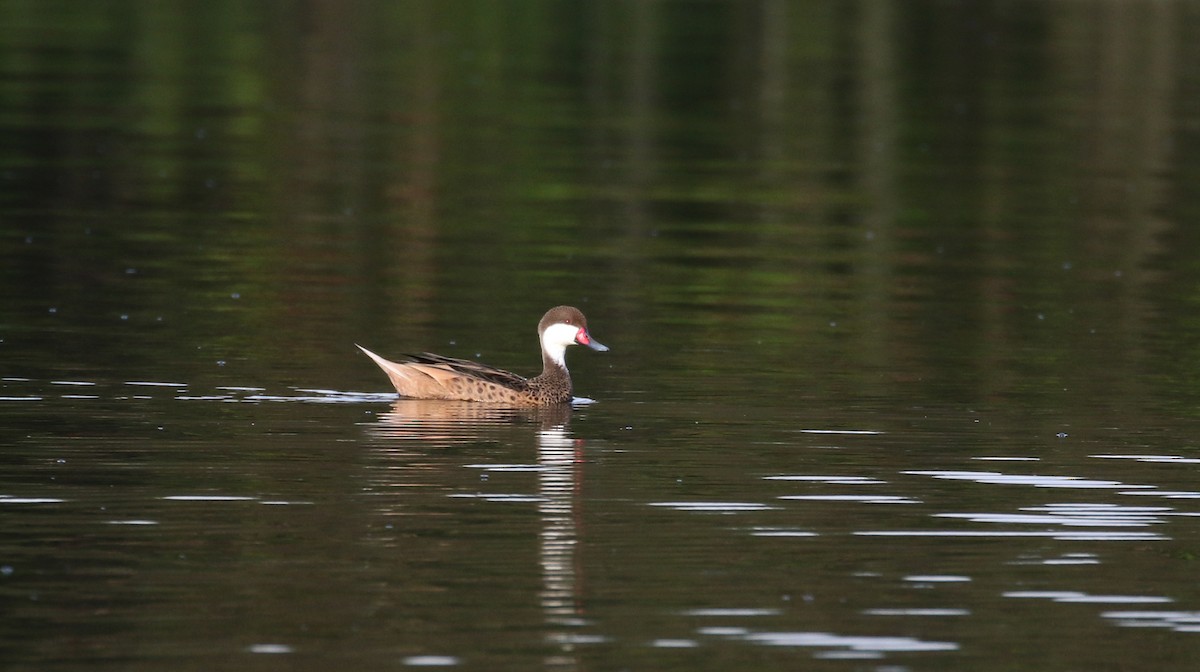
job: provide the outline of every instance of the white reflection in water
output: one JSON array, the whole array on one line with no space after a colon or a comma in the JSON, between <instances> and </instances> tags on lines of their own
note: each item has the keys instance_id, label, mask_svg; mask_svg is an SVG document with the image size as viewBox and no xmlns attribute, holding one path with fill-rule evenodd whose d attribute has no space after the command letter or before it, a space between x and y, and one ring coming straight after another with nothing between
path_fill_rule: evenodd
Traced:
<instances>
[{"instance_id":1,"label":"white reflection in water","mask_svg":"<svg viewBox=\"0 0 1200 672\"><path fill-rule=\"evenodd\" d=\"M1055 558L1025 558L1014 561L1009 564L1022 565L1093 565L1100 564L1100 561L1096 554L1090 553L1067 553Z\"/></svg>"},{"instance_id":2,"label":"white reflection in water","mask_svg":"<svg viewBox=\"0 0 1200 672\"><path fill-rule=\"evenodd\" d=\"M1002 514L976 513L940 513L934 517L967 519L973 522L984 523L1057 525L1091 527L1145 527L1152 523L1162 523L1159 519L1133 518L1121 519L1090 517L1074 517L1062 515Z\"/></svg>"},{"instance_id":3,"label":"white reflection in water","mask_svg":"<svg viewBox=\"0 0 1200 672\"><path fill-rule=\"evenodd\" d=\"M480 469L492 472L514 473L543 471L545 467L541 465L531 464L492 464L483 463L479 464L468 464L463 466L467 468Z\"/></svg>"},{"instance_id":4,"label":"white reflection in water","mask_svg":"<svg viewBox=\"0 0 1200 672\"><path fill-rule=\"evenodd\" d=\"M452 656L428 655L421 655L417 656L410 656L402 659L402 664L409 666L431 667L438 666L454 666L462 663L459 658Z\"/></svg>"},{"instance_id":5,"label":"white reflection in water","mask_svg":"<svg viewBox=\"0 0 1200 672\"><path fill-rule=\"evenodd\" d=\"M683 610L681 614L689 616L745 617L779 615L782 612L778 609L770 608L702 608L698 609Z\"/></svg>"},{"instance_id":6,"label":"white reflection in water","mask_svg":"<svg viewBox=\"0 0 1200 672\"><path fill-rule=\"evenodd\" d=\"M859 536L890 537L936 537L959 538L1035 538L1040 537L1071 541L1152 541L1169 540L1168 536L1147 532L1091 531L1086 532L1061 530L1057 531L1031 530L1027 531L1003 530L986 531L982 530L877 530L875 531L857 531L852 534Z\"/></svg>"},{"instance_id":7,"label":"white reflection in water","mask_svg":"<svg viewBox=\"0 0 1200 672\"><path fill-rule=\"evenodd\" d=\"M650 646L657 648L696 648L699 644L695 640L687 639L657 639L650 642Z\"/></svg>"},{"instance_id":8,"label":"white reflection in water","mask_svg":"<svg viewBox=\"0 0 1200 672\"><path fill-rule=\"evenodd\" d=\"M935 517L965 519L979 523L1058 525L1070 527L1144 527L1165 522L1161 515L1177 515L1171 507L1146 507L1128 506L1100 503L1064 503L1033 507L1026 507L1021 510L1036 513L938 513Z\"/></svg>"},{"instance_id":9,"label":"white reflection in water","mask_svg":"<svg viewBox=\"0 0 1200 672\"><path fill-rule=\"evenodd\" d=\"M1100 564L1100 561L1096 558L1087 559L1077 558L1070 558L1065 557L1061 558L1053 558L1044 560L1041 564L1048 565L1093 565Z\"/></svg>"},{"instance_id":10,"label":"white reflection in water","mask_svg":"<svg viewBox=\"0 0 1200 672\"><path fill-rule=\"evenodd\" d=\"M568 632L559 632L557 633L551 633L546 637L547 641L569 648L574 645L585 644L595 644L604 643L610 641L609 637L603 635Z\"/></svg>"},{"instance_id":11,"label":"white reflection in water","mask_svg":"<svg viewBox=\"0 0 1200 672\"><path fill-rule=\"evenodd\" d=\"M897 652L929 652L958 650L959 644L952 642L926 641L908 637L886 636L845 636L822 632L743 632L716 633L714 628L703 629L702 634L726 634L744 639L748 642L771 646L831 649L857 653L878 654Z\"/></svg>"},{"instance_id":12,"label":"white reflection in water","mask_svg":"<svg viewBox=\"0 0 1200 672\"><path fill-rule=\"evenodd\" d=\"M748 628L733 626L708 626L708 627L697 628L697 632L703 635L715 636L734 637L745 635L750 632Z\"/></svg>"},{"instance_id":13,"label":"white reflection in water","mask_svg":"<svg viewBox=\"0 0 1200 672\"><path fill-rule=\"evenodd\" d=\"M1200 464L1200 458L1189 457L1185 457L1177 455L1149 455L1127 454L1095 454L1088 457L1104 459L1119 459L1132 460L1147 463L1166 463L1189 464Z\"/></svg>"},{"instance_id":14,"label":"white reflection in water","mask_svg":"<svg viewBox=\"0 0 1200 672\"><path fill-rule=\"evenodd\" d=\"M970 615L971 611L967 609L951 608L880 608L878 609L867 609L862 612L867 615L890 616L906 616L929 617L958 616L965 616Z\"/></svg>"},{"instance_id":15,"label":"white reflection in water","mask_svg":"<svg viewBox=\"0 0 1200 672\"><path fill-rule=\"evenodd\" d=\"M886 481L868 477L850 476L820 475L775 475L763 477L766 480L813 482L840 485L853 485L884 484Z\"/></svg>"},{"instance_id":16,"label":"white reflection in water","mask_svg":"<svg viewBox=\"0 0 1200 672\"><path fill-rule=\"evenodd\" d=\"M750 530L752 536L767 537L815 537L819 535L815 532L804 530L786 528L770 527L752 527Z\"/></svg>"},{"instance_id":17,"label":"white reflection in water","mask_svg":"<svg viewBox=\"0 0 1200 672\"><path fill-rule=\"evenodd\" d=\"M847 430L825 429L799 429L799 433L812 434L845 435L865 435L870 436L884 434L880 431L870 430Z\"/></svg>"},{"instance_id":18,"label":"white reflection in water","mask_svg":"<svg viewBox=\"0 0 1200 672\"><path fill-rule=\"evenodd\" d=\"M1025 599L1046 599L1060 603L1089 603L1112 604L1146 604L1169 603L1175 601L1171 598L1156 596L1106 595L1096 595L1075 591L1011 591L1002 593L1003 597Z\"/></svg>"},{"instance_id":19,"label":"white reflection in water","mask_svg":"<svg viewBox=\"0 0 1200 672\"><path fill-rule=\"evenodd\" d=\"M1152 506L1127 506L1105 503L1058 503L1035 507L1028 507L1021 509L1031 511L1045 511L1050 513L1074 516L1093 516L1105 519L1119 520L1125 518L1144 519L1151 522L1159 522L1155 515L1164 514L1174 511L1172 507Z\"/></svg>"},{"instance_id":20,"label":"white reflection in water","mask_svg":"<svg viewBox=\"0 0 1200 672\"><path fill-rule=\"evenodd\" d=\"M246 496L220 495L174 495L161 497L162 500L183 501L216 502L241 501L252 501L257 499L256 497Z\"/></svg>"},{"instance_id":21,"label":"white reflection in water","mask_svg":"<svg viewBox=\"0 0 1200 672\"><path fill-rule=\"evenodd\" d=\"M295 391L303 394L291 395L253 394L242 397L243 401L255 403L260 402L293 402L327 404L357 404L382 402L396 399L396 394L378 393L344 392L335 390L315 389L297 389Z\"/></svg>"},{"instance_id":22,"label":"white reflection in water","mask_svg":"<svg viewBox=\"0 0 1200 672\"><path fill-rule=\"evenodd\" d=\"M260 644L254 644L247 648L251 653L270 654L280 654L291 653L294 651L293 647L283 644L264 643Z\"/></svg>"},{"instance_id":23,"label":"white reflection in water","mask_svg":"<svg viewBox=\"0 0 1200 672\"><path fill-rule=\"evenodd\" d=\"M954 583L969 582L973 580L970 577L958 575L911 575L903 577L903 581L927 583Z\"/></svg>"},{"instance_id":24,"label":"white reflection in water","mask_svg":"<svg viewBox=\"0 0 1200 672\"><path fill-rule=\"evenodd\" d=\"M540 562L542 570L543 583L539 598L547 623L574 627L579 624L582 611L579 602L576 571L577 566L576 557L578 522L581 513L577 494L582 476L583 458L576 454L577 445L564 424L544 427L538 434L540 468L538 472L539 498L538 510L541 518L540 539Z\"/></svg>"},{"instance_id":25,"label":"white reflection in water","mask_svg":"<svg viewBox=\"0 0 1200 672\"><path fill-rule=\"evenodd\" d=\"M1115 620L1117 625L1125 627L1148 627L1169 628L1177 632L1200 633L1200 611L1108 611L1101 614L1104 618Z\"/></svg>"},{"instance_id":26,"label":"white reflection in water","mask_svg":"<svg viewBox=\"0 0 1200 672\"><path fill-rule=\"evenodd\" d=\"M1044 488L1114 489L1127 488L1152 488L1156 486L1144 485L1130 485L1116 481L1098 480L1072 476L1056 476L1013 474L985 471L956 471L917 470L901 472L910 475L922 475L947 480L964 480L985 484L1008 485L1028 485Z\"/></svg>"},{"instance_id":27,"label":"white reflection in water","mask_svg":"<svg viewBox=\"0 0 1200 672\"><path fill-rule=\"evenodd\" d=\"M878 504L918 504L922 501L907 497L890 495L862 495L838 494L836 495L796 495L780 496L779 499L784 500L836 501L845 501Z\"/></svg>"},{"instance_id":28,"label":"white reflection in water","mask_svg":"<svg viewBox=\"0 0 1200 672\"><path fill-rule=\"evenodd\" d=\"M1190 491L1172 491L1150 490L1140 490L1136 491L1122 491L1117 494L1130 495L1151 496L1160 497L1166 499L1200 499L1200 492Z\"/></svg>"},{"instance_id":29,"label":"white reflection in water","mask_svg":"<svg viewBox=\"0 0 1200 672\"><path fill-rule=\"evenodd\" d=\"M466 499L480 499L487 502L508 503L528 503L545 501L543 497L521 493L456 493L448 495L449 498Z\"/></svg>"},{"instance_id":30,"label":"white reflection in water","mask_svg":"<svg viewBox=\"0 0 1200 672\"><path fill-rule=\"evenodd\" d=\"M707 626L696 629L701 636L732 638L767 646L822 649L814 655L819 658L881 658L885 653L953 651L960 649L956 642L930 641L898 636L846 636L823 632L763 632L736 626ZM969 615L969 611L964 609L878 609L865 612L874 615L919 616L956 616ZM734 609L700 609L685 611L684 615L722 617L777 615L779 611L775 609Z\"/></svg>"},{"instance_id":31,"label":"white reflection in water","mask_svg":"<svg viewBox=\"0 0 1200 672\"><path fill-rule=\"evenodd\" d=\"M754 511L773 510L779 508L760 503L746 502L713 502L695 501L693 502L652 502L647 505L651 506L671 508L683 511L728 514Z\"/></svg>"}]
</instances>

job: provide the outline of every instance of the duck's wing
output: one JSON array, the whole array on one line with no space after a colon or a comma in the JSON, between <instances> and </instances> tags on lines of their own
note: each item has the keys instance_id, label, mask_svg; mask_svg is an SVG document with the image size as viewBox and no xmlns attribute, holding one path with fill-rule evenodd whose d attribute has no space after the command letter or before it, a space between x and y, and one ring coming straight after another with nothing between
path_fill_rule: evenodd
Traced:
<instances>
[{"instance_id":1,"label":"duck's wing","mask_svg":"<svg viewBox=\"0 0 1200 672\"><path fill-rule=\"evenodd\" d=\"M522 377L503 370L474 362L427 353L406 355L403 361L396 362L390 361L358 345L386 373L400 395L413 398L485 401L522 404L531 402L528 396L529 382Z\"/></svg>"},{"instance_id":2,"label":"duck's wing","mask_svg":"<svg viewBox=\"0 0 1200 672\"><path fill-rule=\"evenodd\" d=\"M528 380L520 375L482 363L424 352L417 354L405 354L406 362L415 364L435 367L450 370L463 375L483 380L512 389L526 389L528 385Z\"/></svg>"}]
</instances>

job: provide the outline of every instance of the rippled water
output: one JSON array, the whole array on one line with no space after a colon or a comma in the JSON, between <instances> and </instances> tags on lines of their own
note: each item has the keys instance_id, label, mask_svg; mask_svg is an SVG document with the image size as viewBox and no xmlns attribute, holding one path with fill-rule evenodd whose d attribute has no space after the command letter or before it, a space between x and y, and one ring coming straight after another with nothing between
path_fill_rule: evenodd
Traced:
<instances>
[{"instance_id":1,"label":"rippled water","mask_svg":"<svg viewBox=\"0 0 1200 672\"><path fill-rule=\"evenodd\" d=\"M465 3L83 3L0 0L0 577L0 660L7 669L723 669L968 670L1191 669L1200 652L1197 335L1196 137L1195 8L1189 3L889 2ZM427 350L534 373L537 317L557 303L580 305L607 353L569 352L578 404L549 410L398 399L355 342L386 355Z\"/></svg>"},{"instance_id":2,"label":"rippled water","mask_svg":"<svg viewBox=\"0 0 1200 672\"><path fill-rule=\"evenodd\" d=\"M467 403L393 401L387 394L296 389L197 389L177 383L3 380L6 417L23 417L24 436L9 441L0 511L8 529L1 571L21 660L123 666L131 659L175 660L180 666L253 665L256 656L288 655L311 665L589 666L618 660L653 666L793 664L805 659L937 667L1000 664L1033 665L1052 649L1076 664L1104 666L1132 647L1155 645L1159 661L1183 660L1193 649L1200 602L1189 578L1200 513L1189 451L1155 440L1131 453L1129 437L1117 430L1047 436L990 429L958 412L916 415L874 408L869 429L814 427L799 418L749 423L704 417L715 409L692 405L693 420L667 422L639 395L612 391L600 404L524 412Z\"/></svg>"}]
</instances>

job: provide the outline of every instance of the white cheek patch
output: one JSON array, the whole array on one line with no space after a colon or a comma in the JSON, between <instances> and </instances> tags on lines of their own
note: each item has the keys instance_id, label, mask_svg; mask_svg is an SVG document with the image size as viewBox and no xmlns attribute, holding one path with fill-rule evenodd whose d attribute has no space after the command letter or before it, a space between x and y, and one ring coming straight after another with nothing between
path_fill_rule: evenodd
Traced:
<instances>
[{"instance_id":1,"label":"white cheek patch","mask_svg":"<svg viewBox=\"0 0 1200 672\"><path fill-rule=\"evenodd\" d=\"M542 347L546 354L557 364L565 368L565 361L564 357L566 347L575 343L579 327L564 323L557 323L548 327L542 334Z\"/></svg>"}]
</instances>

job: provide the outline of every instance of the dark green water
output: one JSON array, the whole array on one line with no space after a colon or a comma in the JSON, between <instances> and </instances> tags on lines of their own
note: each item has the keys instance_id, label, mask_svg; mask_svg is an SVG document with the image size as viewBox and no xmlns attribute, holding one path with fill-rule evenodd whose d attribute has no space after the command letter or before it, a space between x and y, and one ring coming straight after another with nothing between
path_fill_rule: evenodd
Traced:
<instances>
[{"instance_id":1,"label":"dark green water","mask_svg":"<svg viewBox=\"0 0 1200 672\"><path fill-rule=\"evenodd\" d=\"M413 2L151 3L0 0L0 666L7 670L291 669L828 670L1191 669L1200 654L1200 440L1200 151L1200 6L1193 2ZM609 353L569 352L577 393L598 403L533 412L394 399L383 376L353 343L390 355L423 349L535 374L537 318L560 302L580 306Z\"/></svg>"}]
</instances>

